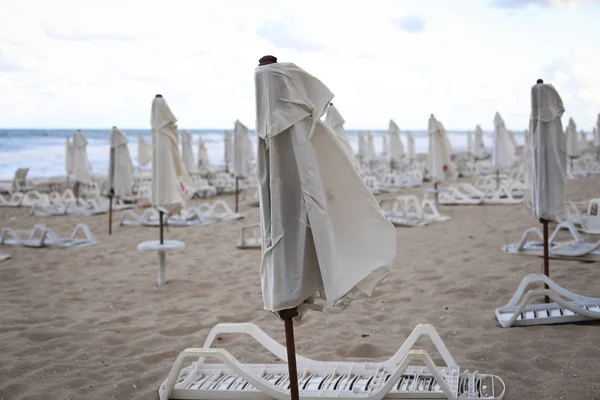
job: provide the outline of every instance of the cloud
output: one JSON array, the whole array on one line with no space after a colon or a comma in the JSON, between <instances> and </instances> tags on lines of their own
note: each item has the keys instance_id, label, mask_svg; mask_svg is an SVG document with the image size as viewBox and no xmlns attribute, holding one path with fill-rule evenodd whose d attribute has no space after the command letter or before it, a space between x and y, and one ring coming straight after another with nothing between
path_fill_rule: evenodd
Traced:
<instances>
[{"instance_id":1,"label":"cloud","mask_svg":"<svg viewBox=\"0 0 600 400\"><path fill-rule=\"evenodd\" d=\"M536 6L544 8L570 8L594 5L600 4L600 0L492 0L491 5L496 8L513 9L522 9L527 8L530 6Z\"/></svg>"},{"instance_id":2,"label":"cloud","mask_svg":"<svg viewBox=\"0 0 600 400\"><path fill-rule=\"evenodd\" d=\"M64 27L60 28L54 27L48 24L43 24L43 32L48 38L67 41L83 41L81 42L90 41L129 41L133 39L133 37L120 34L101 32L82 32L78 27L66 28Z\"/></svg>"},{"instance_id":3,"label":"cloud","mask_svg":"<svg viewBox=\"0 0 600 400\"><path fill-rule=\"evenodd\" d=\"M13 72L22 71L26 69L17 61L12 57L11 57L0 49L0 72Z\"/></svg>"},{"instance_id":4,"label":"cloud","mask_svg":"<svg viewBox=\"0 0 600 400\"><path fill-rule=\"evenodd\" d=\"M411 16L407 16L395 21L394 21L397 28L403 31L411 33L418 33L423 31L426 26L426 22L422 18L418 16L413 15Z\"/></svg>"},{"instance_id":5,"label":"cloud","mask_svg":"<svg viewBox=\"0 0 600 400\"><path fill-rule=\"evenodd\" d=\"M279 48L284 48L295 49L299 51L312 51L321 49L321 46L309 43L297 37L293 30L286 24L280 21L269 20L265 20L259 27L256 32L259 37L269 40L274 45Z\"/></svg>"}]
</instances>

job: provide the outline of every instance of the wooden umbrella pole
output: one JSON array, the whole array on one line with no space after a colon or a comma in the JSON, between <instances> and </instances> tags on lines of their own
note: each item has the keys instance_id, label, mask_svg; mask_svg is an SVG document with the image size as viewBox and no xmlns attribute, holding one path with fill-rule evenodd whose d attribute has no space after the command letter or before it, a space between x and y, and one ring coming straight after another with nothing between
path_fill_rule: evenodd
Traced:
<instances>
[{"instance_id":1,"label":"wooden umbrella pole","mask_svg":"<svg viewBox=\"0 0 600 400\"><path fill-rule=\"evenodd\" d=\"M285 327L286 345L287 350L288 366L291 400L299 400L299 396L298 377L296 359L295 342L294 335L293 318L299 315L297 308L285 310L279 312L280 317L284 320Z\"/></svg>"},{"instance_id":2,"label":"wooden umbrella pole","mask_svg":"<svg viewBox=\"0 0 600 400\"><path fill-rule=\"evenodd\" d=\"M164 234L163 215L164 213L161 211L159 211L159 237L161 246L163 243L164 245Z\"/></svg>"},{"instance_id":3,"label":"wooden umbrella pole","mask_svg":"<svg viewBox=\"0 0 600 400\"><path fill-rule=\"evenodd\" d=\"M543 274L549 277L549 245L548 238L549 234L548 229L548 221L543 219L539 220L543 225L543 244L544 248L543 253ZM548 303L550 302L549 296L545 296L545 302ZM548 287L545 283L544 288L548 290Z\"/></svg>"},{"instance_id":4,"label":"wooden umbrella pole","mask_svg":"<svg viewBox=\"0 0 600 400\"><path fill-rule=\"evenodd\" d=\"M109 211L108 228L108 232L110 236L112 233L112 217L113 205L113 201L114 193L112 188L109 195Z\"/></svg>"}]
</instances>

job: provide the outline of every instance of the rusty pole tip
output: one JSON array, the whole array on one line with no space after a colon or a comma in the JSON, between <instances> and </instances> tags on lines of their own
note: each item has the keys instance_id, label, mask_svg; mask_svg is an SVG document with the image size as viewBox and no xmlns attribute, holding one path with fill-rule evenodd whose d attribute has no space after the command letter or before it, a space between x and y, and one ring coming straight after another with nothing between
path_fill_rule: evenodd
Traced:
<instances>
[{"instance_id":1,"label":"rusty pole tip","mask_svg":"<svg viewBox=\"0 0 600 400\"><path fill-rule=\"evenodd\" d=\"M161 98L164 97L160 94L156 94L155 98L156 97L157 98Z\"/></svg>"},{"instance_id":2,"label":"rusty pole tip","mask_svg":"<svg viewBox=\"0 0 600 400\"><path fill-rule=\"evenodd\" d=\"M536 82L536 84L543 84L544 83L543 79L538 79Z\"/></svg>"},{"instance_id":3,"label":"rusty pole tip","mask_svg":"<svg viewBox=\"0 0 600 400\"><path fill-rule=\"evenodd\" d=\"M266 55L259 59L259 66L275 63L277 63L277 58L274 56L270 55Z\"/></svg>"}]
</instances>

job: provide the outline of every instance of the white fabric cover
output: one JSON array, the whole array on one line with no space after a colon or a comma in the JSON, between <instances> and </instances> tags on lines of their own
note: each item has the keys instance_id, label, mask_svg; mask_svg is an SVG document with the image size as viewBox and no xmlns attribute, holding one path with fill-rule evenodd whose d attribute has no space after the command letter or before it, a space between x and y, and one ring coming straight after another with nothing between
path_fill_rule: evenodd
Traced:
<instances>
[{"instance_id":1,"label":"white fabric cover","mask_svg":"<svg viewBox=\"0 0 600 400\"><path fill-rule=\"evenodd\" d=\"M412 161L417 159L417 155L416 154L414 137L411 132L407 132L407 155L409 160Z\"/></svg>"},{"instance_id":2,"label":"white fabric cover","mask_svg":"<svg viewBox=\"0 0 600 400\"><path fill-rule=\"evenodd\" d=\"M444 143L446 149L450 157L451 156L455 153L454 152L451 143L449 139L446 131L442 122L438 120L439 130L442 136Z\"/></svg>"},{"instance_id":3,"label":"white fabric cover","mask_svg":"<svg viewBox=\"0 0 600 400\"><path fill-rule=\"evenodd\" d=\"M468 155L470 155L474 154L474 145L473 136L472 132L467 132L467 144L466 151Z\"/></svg>"},{"instance_id":4,"label":"white fabric cover","mask_svg":"<svg viewBox=\"0 0 600 400\"><path fill-rule=\"evenodd\" d=\"M404 147L402 142L400 138L400 130L396 123L392 120L390 120L388 130L388 134L390 145L390 160L395 167L402 167L404 160Z\"/></svg>"},{"instance_id":5,"label":"white fabric cover","mask_svg":"<svg viewBox=\"0 0 600 400\"><path fill-rule=\"evenodd\" d=\"M188 173L194 171L194 157L193 153L192 144L193 138L191 133L184 129L181 133L181 150L182 160L183 164L188 172Z\"/></svg>"},{"instance_id":6,"label":"white fabric cover","mask_svg":"<svg viewBox=\"0 0 600 400\"><path fill-rule=\"evenodd\" d=\"M211 168L211 164L209 159L208 156L208 152L204 141L201 136L200 138L199 136L198 149L198 168L209 169Z\"/></svg>"},{"instance_id":7,"label":"white fabric cover","mask_svg":"<svg viewBox=\"0 0 600 400\"><path fill-rule=\"evenodd\" d=\"M140 166L144 166L151 162L153 157L153 149L151 144L147 143L143 135L138 135L138 163Z\"/></svg>"},{"instance_id":8,"label":"white fabric cover","mask_svg":"<svg viewBox=\"0 0 600 400\"><path fill-rule=\"evenodd\" d=\"M584 152L590 149L591 147L586 135L584 131L582 129L579 134L580 136L580 148L582 152Z\"/></svg>"},{"instance_id":9,"label":"white fabric cover","mask_svg":"<svg viewBox=\"0 0 600 400\"><path fill-rule=\"evenodd\" d=\"M163 97L155 97L152 104L151 117L153 151L152 170L152 205L159 210L169 215L176 214L184 208L186 200L192 197L195 191L193 184L183 163L179 151L178 135L176 123L177 121Z\"/></svg>"},{"instance_id":10,"label":"white fabric cover","mask_svg":"<svg viewBox=\"0 0 600 400\"><path fill-rule=\"evenodd\" d=\"M367 163L371 160L368 159L368 142L367 135L363 133L360 133L358 139L358 155L359 157L363 163Z\"/></svg>"},{"instance_id":11,"label":"white fabric cover","mask_svg":"<svg viewBox=\"0 0 600 400\"><path fill-rule=\"evenodd\" d=\"M271 64L258 67L255 73L257 112L258 142L257 173L259 184L262 246L261 279L265 310L277 311L296 307L318 292L330 304L346 305L359 291L370 295L374 287L386 274L395 256L396 248L396 231L386 219L380 207L347 156L336 135L327 124L320 121L333 95L321 82L293 64Z\"/></svg>"},{"instance_id":12,"label":"white fabric cover","mask_svg":"<svg viewBox=\"0 0 600 400\"><path fill-rule=\"evenodd\" d=\"M337 138L339 139L343 149L353 163L355 159L353 150L349 142L348 137L343 125L344 125L345 121L337 109L333 104L329 104L325 118L325 122L329 125L336 134Z\"/></svg>"},{"instance_id":13,"label":"white fabric cover","mask_svg":"<svg viewBox=\"0 0 600 400\"><path fill-rule=\"evenodd\" d=\"M569 157L575 158L580 156L581 154L580 144L576 129L576 125L573 119L570 117L568 124L566 132L567 142L567 153Z\"/></svg>"},{"instance_id":14,"label":"white fabric cover","mask_svg":"<svg viewBox=\"0 0 600 400\"><path fill-rule=\"evenodd\" d=\"M594 135L594 143L596 148L600 148L600 114L598 114L597 122Z\"/></svg>"},{"instance_id":15,"label":"white fabric cover","mask_svg":"<svg viewBox=\"0 0 600 400\"><path fill-rule=\"evenodd\" d=\"M233 147L233 140L231 131L225 131L224 136L224 160L226 164L233 163L233 156L234 152Z\"/></svg>"},{"instance_id":16,"label":"white fabric cover","mask_svg":"<svg viewBox=\"0 0 600 400\"><path fill-rule=\"evenodd\" d=\"M530 136L532 159L530 179L532 198L532 210L535 218L556 221L558 215L564 208L564 199L566 191L566 182L567 150L566 138L562 128L561 117L564 112L562 100L554 87L549 84L536 84L531 91L531 102L532 108L530 120Z\"/></svg>"},{"instance_id":17,"label":"white fabric cover","mask_svg":"<svg viewBox=\"0 0 600 400\"><path fill-rule=\"evenodd\" d=\"M435 182L442 182L449 178L454 172L454 165L451 159L449 150L446 142L444 138L443 127L432 114L429 119L428 127L429 143L428 156L427 161L429 178Z\"/></svg>"},{"instance_id":18,"label":"white fabric cover","mask_svg":"<svg viewBox=\"0 0 600 400\"><path fill-rule=\"evenodd\" d=\"M487 153L483 139L483 132L482 128L478 125L476 126L474 142L475 156L479 158L483 158L486 157Z\"/></svg>"},{"instance_id":19,"label":"white fabric cover","mask_svg":"<svg viewBox=\"0 0 600 400\"><path fill-rule=\"evenodd\" d=\"M108 183L113 190L115 196L120 197L130 195L132 191L134 173L134 169L129 150L127 137L124 132L113 126L110 136L110 149Z\"/></svg>"},{"instance_id":20,"label":"white fabric cover","mask_svg":"<svg viewBox=\"0 0 600 400\"><path fill-rule=\"evenodd\" d=\"M248 128L237 119L234 126L234 147L233 168L236 177L245 178L250 175L252 167L252 157L253 153L251 147L252 146L248 135Z\"/></svg>"},{"instance_id":21,"label":"white fabric cover","mask_svg":"<svg viewBox=\"0 0 600 400\"><path fill-rule=\"evenodd\" d=\"M73 146L69 137L66 140L66 151L65 166L67 175L69 175L73 173Z\"/></svg>"},{"instance_id":22,"label":"white fabric cover","mask_svg":"<svg viewBox=\"0 0 600 400\"><path fill-rule=\"evenodd\" d=\"M496 170L508 170L514 165L516 148L514 147L504 121L498 112L496 113L494 119L494 134L493 157L493 165Z\"/></svg>"},{"instance_id":23,"label":"white fabric cover","mask_svg":"<svg viewBox=\"0 0 600 400\"><path fill-rule=\"evenodd\" d=\"M508 130L508 135L512 145L515 150L515 152L518 146L516 139L516 135L515 134L512 130Z\"/></svg>"},{"instance_id":24,"label":"white fabric cover","mask_svg":"<svg viewBox=\"0 0 600 400\"><path fill-rule=\"evenodd\" d=\"M91 169L87 154L87 139L81 131L77 131L73 137L73 177L75 182L86 184L92 184Z\"/></svg>"},{"instance_id":25,"label":"white fabric cover","mask_svg":"<svg viewBox=\"0 0 600 400\"><path fill-rule=\"evenodd\" d=\"M381 155L384 156L388 155L389 153L389 145L388 138L385 134L383 137L382 135L382 151Z\"/></svg>"},{"instance_id":26,"label":"white fabric cover","mask_svg":"<svg viewBox=\"0 0 600 400\"><path fill-rule=\"evenodd\" d=\"M372 133L373 132L368 132L367 137L367 156L369 160L369 161L373 161L377 159L376 150L375 152L374 137Z\"/></svg>"}]
</instances>

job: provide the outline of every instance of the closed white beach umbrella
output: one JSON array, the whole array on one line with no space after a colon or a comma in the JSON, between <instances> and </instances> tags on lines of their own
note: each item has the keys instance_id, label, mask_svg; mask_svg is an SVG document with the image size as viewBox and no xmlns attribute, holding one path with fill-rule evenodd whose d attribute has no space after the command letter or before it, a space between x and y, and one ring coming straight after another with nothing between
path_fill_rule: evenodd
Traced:
<instances>
[{"instance_id":1,"label":"closed white beach umbrella","mask_svg":"<svg viewBox=\"0 0 600 400\"><path fill-rule=\"evenodd\" d=\"M354 162L355 158L353 150L349 142L347 134L343 125L344 125L345 121L335 106L331 103L327 109L327 112L325 117L325 121L332 129L335 133L348 157Z\"/></svg>"},{"instance_id":2,"label":"closed white beach umbrella","mask_svg":"<svg viewBox=\"0 0 600 400\"><path fill-rule=\"evenodd\" d=\"M390 120L387 134L388 134L390 146L390 161L394 167L399 167L403 165L404 159L404 147L402 142L400 138L400 130L396 123L392 120Z\"/></svg>"},{"instance_id":3,"label":"closed white beach umbrella","mask_svg":"<svg viewBox=\"0 0 600 400\"><path fill-rule=\"evenodd\" d=\"M143 167L152 161L153 153L152 145L147 142L146 141L143 135L138 135L138 164Z\"/></svg>"},{"instance_id":4,"label":"closed white beach umbrella","mask_svg":"<svg viewBox=\"0 0 600 400\"><path fill-rule=\"evenodd\" d=\"M73 159L72 163L73 169L73 178L75 182L86 184L92 184L91 169L87 154L87 140L84 134L78 130L73 137Z\"/></svg>"},{"instance_id":5,"label":"closed white beach umbrella","mask_svg":"<svg viewBox=\"0 0 600 400\"><path fill-rule=\"evenodd\" d=\"M584 131L582 129L579 134L580 136L580 148L582 152L584 152L590 149L590 144Z\"/></svg>"},{"instance_id":6,"label":"closed white beach umbrella","mask_svg":"<svg viewBox=\"0 0 600 400\"><path fill-rule=\"evenodd\" d=\"M429 147L427 162L429 178L435 182L442 182L451 177L454 171L454 166L450 155L449 150L444 138L443 128L432 114L428 123Z\"/></svg>"},{"instance_id":7,"label":"closed white beach umbrella","mask_svg":"<svg viewBox=\"0 0 600 400\"><path fill-rule=\"evenodd\" d=\"M234 149L233 148L233 139L231 131L225 131L224 136L224 160L226 165L228 165L233 162Z\"/></svg>"},{"instance_id":8,"label":"closed white beach umbrella","mask_svg":"<svg viewBox=\"0 0 600 400\"><path fill-rule=\"evenodd\" d=\"M73 146L69 137L66 140L65 165L65 167L67 175L69 175L73 173Z\"/></svg>"},{"instance_id":9,"label":"closed white beach umbrella","mask_svg":"<svg viewBox=\"0 0 600 400\"><path fill-rule=\"evenodd\" d=\"M320 295L330 304L346 304L360 292L370 295L376 285L387 273L395 257L396 249L396 232L392 224L386 220L378 204L349 159L332 129L320 120L334 96L324 84L294 64L280 64L276 63L257 67L255 74L257 107L256 131L259 138L257 165L260 201L262 243L261 282L265 309L276 312L295 308L314 295Z\"/></svg>"},{"instance_id":10,"label":"closed white beach umbrella","mask_svg":"<svg viewBox=\"0 0 600 400\"><path fill-rule=\"evenodd\" d=\"M108 181L110 187L113 191L114 195L118 197L126 196L131 194L133 182L134 170L129 150L127 137L124 132L117 128L113 127L110 134L110 155Z\"/></svg>"},{"instance_id":11,"label":"closed white beach umbrella","mask_svg":"<svg viewBox=\"0 0 600 400\"><path fill-rule=\"evenodd\" d=\"M368 147L367 138L366 134L362 133L360 133L358 137L358 156L361 161L361 162L365 163L369 161L368 158Z\"/></svg>"},{"instance_id":12,"label":"closed white beach umbrella","mask_svg":"<svg viewBox=\"0 0 600 400\"><path fill-rule=\"evenodd\" d=\"M474 155L474 149L473 144L474 146L473 136L472 132L467 132L467 143L466 152L468 156Z\"/></svg>"},{"instance_id":13,"label":"closed white beach umbrella","mask_svg":"<svg viewBox=\"0 0 600 400\"><path fill-rule=\"evenodd\" d=\"M152 174L152 205L160 211L169 215L176 214L184 208L186 200L192 197L194 190L190 177L182 161L179 150L178 135L175 117L162 96L158 95L153 99L151 114L152 139L153 147Z\"/></svg>"},{"instance_id":14,"label":"closed white beach umbrella","mask_svg":"<svg viewBox=\"0 0 600 400\"><path fill-rule=\"evenodd\" d=\"M568 124L566 132L567 142L567 153L568 157L573 158L578 158L581 154L580 144L576 129L576 125L573 119L570 117Z\"/></svg>"},{"instance_id":15,"label":"closed white beach umbrella","mask_svg":"<svg viewBox=\"0 0 600 400\"><path fill-rule=\"evenodd\" d=\"M198 149L198 166L199 170L201 168L206 170L210 170L211 169L211 165L210 161L208 157L208 152L204 141L201 136L200 138L199 136Z\"/></svg>"},{"instance_id":16,"label":"closed white beach umbrella","mask_svg":"<svg viewBox=\"0 0 600 400\"><path fill-rule=\"evenodd\" d=\"M493 157L493 163L494 167L497 171L510 169L515 164L515 154L516 150L510 138L510 135L500 114L496 112L494 119L494 134Z\"/></svg>"},{"instance_id":17,"label":"closed white beach umbrella","mask_svg":"<svg viewBox=\"0 0 600 400\"><path fill-rule=\"evenodd\" d=\"M417 159L417 155L416 154L414 137L411 132L407 132L407 156L408 158L411 162Z\"/></svg>"},{"instance_id":18,"label":"closed white beach umbrella","mask_svg":"<svg viewBox=\"0 0 600 400\"><path fill-rule=\"evenodd\" d=\"M388 138L385 134L383 137L382 135L382 151L381 155L384 156L389 154L389 145Z\"/></svg>"},{"instance_id":19,"label":"closed white beach umbrella","mask_svg":"<svg viewBox=\"0 0 600 400\"><path fill-rule=\"evenodd\" d=\"M594 137L594 144L596 148L600 148L600 114L598 114L598 116L595 130Z\"/></svg>"},{"instance_id":20,"label":"closed white beach umbrella","mask_svg":"<svg viewBox=\"0 0 600 400\"><path fill-rule=\"evenodd\" d=\"M194 157L192 148L192 144L193 138L191 133L187 130L183 130L181 134L181 149L182 161L188 172L188 173L194 171Z\"/></svg>"},{"instance_id":21,"label":"closed white beach umbrella","mask_svg":"<svg viewBox=\"0 0 600 400\"><path fill-rule=\"evenodd\" d=\"M566 139L562 126L561 118L565 110L560 96L552 85L540 83L532 87L531 94L532 107L530 121L530 130L531 134L530 141L533 158L531 174L532 207L534 218L549 221L556 221L559 213L563 211L567 179L567 146Z\"/></svg>"},{"instance_id":22,"label":"closed white beach umbrella","mask_svg":"<svg viewBox=\"0 0 600 400\"><path fill-rule=\"evenodd\" d=\"M234 150L233 165L235 176L239 178L244 178L249 176L251 172L251 159L249 159L250 153L248 150L249 137L248 136L248 128L237 119L234 126Z\"/></svg>"},{"instance_id":23,"label":"closed white beach umbrella","mask_svg":"<svg viewBox=\"0 0 600 400\"><path fill-rule=\"evenodd\" d=\"M487 156L487 152L483 139L483 132L482 128L478 125L476 127L474 141L474 155L479 158L483 158Z\"/></svg>"},{"instance_id":24,"label":"closed white beach umbrella","mask_svg":"<svg viewBox=\"0 0 600 400\"><path fill-rule=\"evenodd\" d=\"M367 156L370 162L371 161L375 161L377 158L374 142L374 137L371 131L367 135L367 150L368 154Z\"/></svg>"},{"instance_id":25,"label":"closed white beach umbrella","mask_svg":"<svg viewBox=\"0 0 600 400\"><path fill-rule=\"evenodd\" d=\"M439 132L442 134L444 144L450 157L454 154L454 151L451 144L444 126L440 120L436 120L438 121L439 128Z\"/></svg>"},{"instance_id":26,"label":"closed white beach umbrella","mask_svg":"<svg viewBox=\"0 0 600 400\"><path fill-rule=\"evenodd\" d=\"M512 130L508 130L508 135L512 145L516 152L517 147L518 147L516 139L516 135L515 134Z\"/></svg>"}]
</instances>

